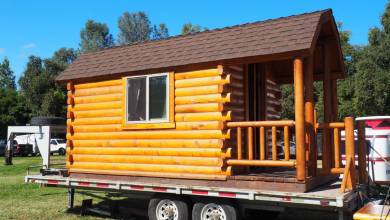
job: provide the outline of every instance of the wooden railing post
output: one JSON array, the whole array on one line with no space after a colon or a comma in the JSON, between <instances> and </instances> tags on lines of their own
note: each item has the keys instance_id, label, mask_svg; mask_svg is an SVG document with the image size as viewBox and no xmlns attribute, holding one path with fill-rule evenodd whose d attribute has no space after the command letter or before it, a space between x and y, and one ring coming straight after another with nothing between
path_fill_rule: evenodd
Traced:
<instances>
[{"instance_id":1,"label":"wooden railing post","mask_svg":"<svg viewBox=\"0 0 390 220\"><path fill-rule=\"evenodd\" d=\"M294 90L295 124L296 146L296 173L298 181L305 181L306 177L306 162L305 141L305 128L304 105L304 93L303 76L303 72L302 68L303 64L302 58L295 58L294 61Z\"/></svg>"},{"instance_id":2,"label":"wooden railing post","mask_svg":"<svg viewBox=\"0 0 390 220\"><path fill-rule=\"evenodd\" d=\"M286 161L290 160L290 147L289 132L289 128L288 126L284 126L284 158Z\"/></svg>"},{"instance_id":3,"label":"wooden railing post","mask_svg":"<svg viewBox=\"0 0 390 220\"><path fill-rule=\"evenodd\" d=\"M334 154L335 168L340 168L341 160L340 142L340 133L339 128L334 128L334 146Z\"/></svg>"},{"instance_id":4,"label":"wooden railing post","mask_svg":"<svg viewBox=\"0 0 390 220\"><path fill-rule=\"evenodd\" d=\"M241 127L237 127L237 159L240 159L238 160L242 159L242 134Z\"/></svg>"},{"instance_id":5,"label":"wooden railing post","mask_svg":"<svg viewBox=\"0 0 390 220\"><path fill-rule=\"evenodd\" d=\"M277 139L276 141L277 137L277 130L275 126L273 126L272 129L272 160L277 160Z\"/></svg>"},{"instance_id":6,"label":"wooden railing post","mask_svg":"<svg viewBox=\"0 0 390 220\"><path fill-rule=\"evenodd\" d=\"M260 156L260 160L265 160L266 156L265 138L265 129L262 125L260 128Z\"/></svg>"},{"instance_id":7,"label":"wooden railing post","mask_svg":"<svg viewBox=\"0 0 390 220\"><path fill-rule=\"evenodd\" d=\"M367 156L366 147L365 128L365 121L358 121L358 125L357 123L358 129L358 157L359 179L359 183L363 184L368 183L368 175L366 170L367 166Z\"/></svg>"},{"instance_id":8,"label":"wooden railing post","mask_svg":"<svg viewBox=\"0 0 390 220\"><path fill-rule=\"evenodd\" d=\"M354 119L351 117L347 117L344 119L345 127L345 152L346 158L350 158L351 160L350 174L347 180L347 188L353 188L355 184L355 157L354 138Z\"/></svg>"},{"instance_id":9,"label":"wooden railing post","mask_svg":"<svg viewBox=\"0 0 390 220\"><path fill-rule=\"evenodd\" d=\"M247 134L248 150L248 158L249 160L253 160L253 129L252 127L248 127L247 130Z\"/></svg>"}]
</instances>

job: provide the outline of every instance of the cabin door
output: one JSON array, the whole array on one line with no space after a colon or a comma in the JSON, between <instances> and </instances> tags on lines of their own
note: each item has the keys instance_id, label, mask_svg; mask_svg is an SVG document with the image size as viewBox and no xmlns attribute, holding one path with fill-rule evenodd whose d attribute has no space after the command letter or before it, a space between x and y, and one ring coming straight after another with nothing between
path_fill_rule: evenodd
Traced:
<instances>
[{"instance_id":1,"label":"cabin door","mask_svg":"<svg viewBox=\"0 0 390 220\"><path fill-rule=\"evenodd\" d=\"M248 65L247 96L247 111L248 109L247 120L250 121L263 121L266 119L265 114L265 95L266 87L265 89L266 81L265 72L262 64L252 64ZM259 128L255 128L253 133L254 153L255 158L259 160L259 151L260 147L259 140Z\"/></svg>"}]
</instances>

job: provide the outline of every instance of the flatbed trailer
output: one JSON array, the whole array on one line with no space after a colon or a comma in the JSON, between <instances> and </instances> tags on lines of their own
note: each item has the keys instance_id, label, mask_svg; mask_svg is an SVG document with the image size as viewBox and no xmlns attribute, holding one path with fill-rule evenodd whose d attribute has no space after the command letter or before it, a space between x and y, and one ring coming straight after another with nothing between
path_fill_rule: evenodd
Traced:
<instances>
[{"instance_id":1,"label":"flatbed trailer","mask_svg":"<svg viewBox=\"0 0 390 220\"><path fill-rule=\"evenodd\" d=\"M147 177L140 181L121 181L102 179L66 177L59 175L46 175L38 174L25 176L25 182L30 183L43 184L51 186L68 188L68 209L73 207L75 189L108 191L113 192L121 192L125 194L136 192L147 195L151 193L157 195L161 198L181 197L187 200L202 200L208 197L206 200L210 200L217 204L228 201L232 204L234 203L235 208L241 210L251 209L258 210L273 210L280 211L286 208L297 208L317 210L333 212L337 212L338 219L343 219L359 207L360 202L358 189L342 193L340 190L340 181L326 184L304 193L288 192L283 191L257 190L237 188L210 187L199 185L185 185L170 183L162 183L150 181Z\"/></svg>"}]
</instances>

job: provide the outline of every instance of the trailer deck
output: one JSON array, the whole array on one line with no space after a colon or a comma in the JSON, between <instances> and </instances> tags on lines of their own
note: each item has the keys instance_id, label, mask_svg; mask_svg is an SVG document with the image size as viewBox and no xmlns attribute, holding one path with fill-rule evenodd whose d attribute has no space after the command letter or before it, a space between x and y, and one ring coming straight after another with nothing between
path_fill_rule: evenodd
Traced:
<instances>
[{"instance_id":1,"label":"trailer deck","mask_svg":"<svg viewBox=\"0 0 390 220\"><path fill-rule=\"evenodd\" d=\"M253 201L259 204L268 206L295 207L338 211L341 215L346 211L352 211L358 207L358 195L357 191L350 191L344 193L340 192L340 181L333 182L304 193L263 190L259 190L236 188L212 187L193 184L191 185L187 184L161 183L159 180L154 182L147 178L143 178L136 181L129 181L111 180L96 178L87 178L65 177L58 175L52 175L44 176L40 174L36 175L28 175L24 178L26 183L33 183L44 184L52 186L63 187L73 189L84 189L127 192L137 192L168 193L180 195L217 197L222 198L238 199L242 200Z\"/></svg>"}]
</instances>

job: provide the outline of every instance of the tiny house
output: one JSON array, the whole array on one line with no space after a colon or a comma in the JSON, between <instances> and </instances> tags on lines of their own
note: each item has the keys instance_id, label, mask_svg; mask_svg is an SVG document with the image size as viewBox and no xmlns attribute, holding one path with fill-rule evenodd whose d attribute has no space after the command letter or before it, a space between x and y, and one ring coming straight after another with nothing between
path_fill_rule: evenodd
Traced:
<instances>
[{"instance_id":1,"label":"tiny house","mask_svg":"<svg viewBox=\"0 0 390 220\"><path fill-rule=\"evenodd\" d=\"M145 179L182 184L196 183L200 185L234 187L252 189L277 190L304 192L317 186L336 179L338 175L344 173L343 187L352 189L357 179L354 153L359 153L359 181L366 181L364 152L354 152L354 118L346 118L337 123L337 80L344 78L344 66L338 31L331 10L324 10L300 15L251 23L158 40L125 45L83 54L56 78L58 82L67 85L67 150L66 165L71 177L124 180ZM281 119L281 88L285 84L293 84L295 118ZM321 81L323 86L324 122L318 123L316 119L313 86L313 81ZM341 167L340 131L345 129L347 164ZM322 143L316 142L318 133L322 134Z\"/></svg>"}]
</instances>

